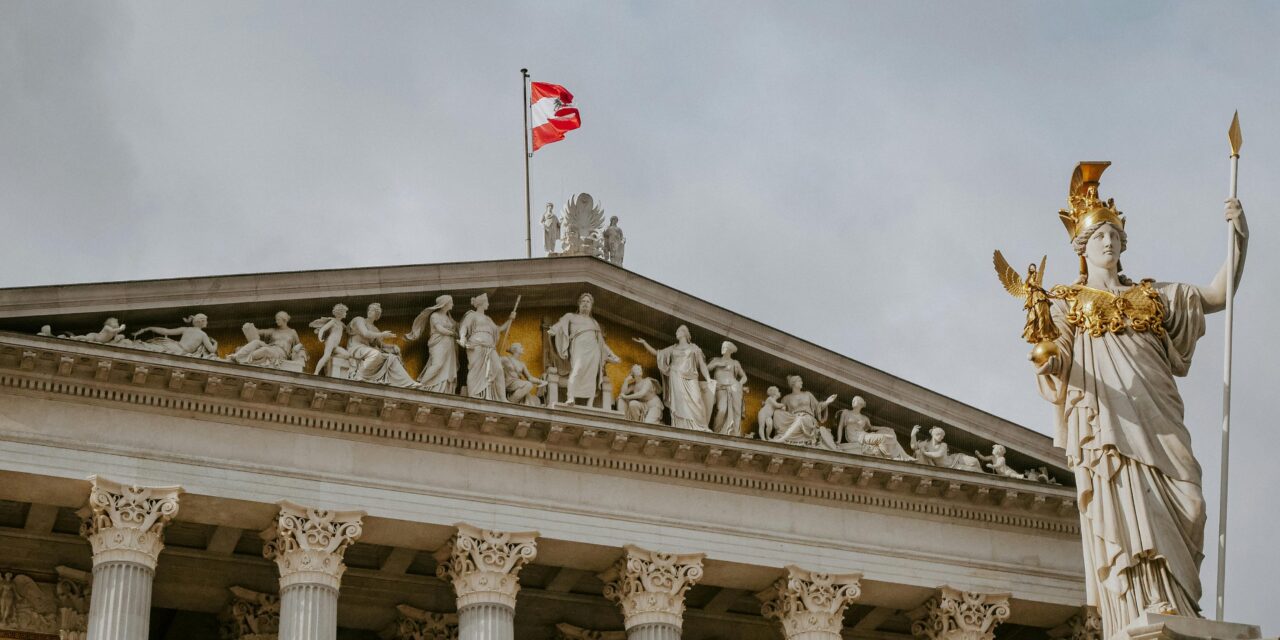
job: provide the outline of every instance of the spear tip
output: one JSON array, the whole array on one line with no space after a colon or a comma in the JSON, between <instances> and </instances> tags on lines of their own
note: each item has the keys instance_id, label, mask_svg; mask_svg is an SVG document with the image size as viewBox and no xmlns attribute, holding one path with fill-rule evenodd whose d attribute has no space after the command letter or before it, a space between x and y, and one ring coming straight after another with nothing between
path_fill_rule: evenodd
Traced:
<instances>
[{"instance_id":1,"label":"spear tip","mask_svg":"<svg viewBox=\"0 0 1280 640\"><path fill-rule=\"evenodd\" d=\"M1231 148L1231 153L1234 157L1239 155L1239 151L1242 145L1242 138L1239 121L1238 111L1236 111L1229 129L1228 134L1229 141Z\"/></svg>"}]
</instances>

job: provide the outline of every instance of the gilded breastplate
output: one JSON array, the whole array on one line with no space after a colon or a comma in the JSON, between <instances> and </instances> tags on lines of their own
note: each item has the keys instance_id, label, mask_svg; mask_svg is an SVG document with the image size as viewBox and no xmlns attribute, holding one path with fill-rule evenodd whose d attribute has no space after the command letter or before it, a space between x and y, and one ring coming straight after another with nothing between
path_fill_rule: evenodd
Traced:
<instances>
[{"instance_id":1,"label":"gilded breastplate","mask_svg":"<svg viewBox=\"0 0 1280 640\"><path fill-rule=\"evenodd\" d=\"M1070 324L1089 333L1092 337L1099 337L1104 333L1120 333L1127 329L1139 332L1151 332L1158 336L1164 335L1163 321L1165 317L1165 308L1159 293L1151 286L1152 280L1144 280L1119 295L1081 285L1059 286L1054 288L1050 295L1068 302L1066 319Z\"/></svg>"}]
</instances>

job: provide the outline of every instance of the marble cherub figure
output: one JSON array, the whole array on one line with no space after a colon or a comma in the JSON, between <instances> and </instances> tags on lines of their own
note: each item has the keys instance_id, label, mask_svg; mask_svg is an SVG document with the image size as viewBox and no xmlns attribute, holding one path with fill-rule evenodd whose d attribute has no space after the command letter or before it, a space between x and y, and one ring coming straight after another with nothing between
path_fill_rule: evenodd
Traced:
<instances>
[{"instance_id":1,"label":"marble cherub figure","mask_svg":"<svg viewBox=\"0 0 1280 640\"><path fill-rule=\"evenodd\" d=\"M60 334L60 337L80 341L91 342L101 344L119 344L128 342L128 339L123 335L127 325L120 323L118 319L114 317L108 317L104 323L102 329L96 332L92 332L82 335L73 335L69 333Z\"/></svg>"},{"instance_id":2,"label":"marble cherub figure","mask_svg":"<svg viewBox=\"0 0 1280 640\"><path fill-rule=\"evenodd\" d=\"M781 398L781 390L776 386L769 386L766 392L766 396L757 415L757 423L760 440L772 440L774 433L774 415L777 410L784 408Z\"/></svg>"},{"instance_id":3,"label":"marble cherub figure","mask_svg":"<svg viewBox=\"0 0 1280 640\"><path fill-rule=\"evenodd\" d=\"M1009 467L1006 462L1006 448L998 444L993 445L991 455L983 455L979 450L974 452L979 460L983 462L987 468L991 469L994 474L1006 477L1024 479L1023 474Z\"/></svg>"},{"instance_id":4,"label":"marble cherub figure","mask_svg":"<svg viewBox=\"0 0 1280 640\"><path fill-rule=\"evenodd\" d=\"M323 317L311 322L309 326L314 329L318 339L324 343L324 351L312 374L320 374L330 362L334 355L346 356L348 352L341 346L346 330L345 319L348 312L348 307L340 303L333 307L331 317Z\"/></svg>"}]
</instances>

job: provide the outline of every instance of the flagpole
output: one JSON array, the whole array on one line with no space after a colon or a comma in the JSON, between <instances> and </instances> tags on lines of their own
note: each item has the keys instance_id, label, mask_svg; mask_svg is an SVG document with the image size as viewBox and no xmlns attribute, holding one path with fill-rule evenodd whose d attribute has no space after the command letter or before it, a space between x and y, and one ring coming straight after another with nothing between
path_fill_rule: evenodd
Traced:
<instances>
[{"instance_id":1,"label":"flagpole","mask_svg":"<svg viewBox=\"0 0 1280 640\"><path fill-rule=\"evenodd\" d=\"M1230 405L1231 397L1233 314L1236 273L1236 234L1233 221L1228 220L1228 248L1225 314L1224 374L1221 461L1216 609L1216 621L1224 620L1225 594L1228 486L1229 478ZM1229 197L1235 199L1237 195L1239 150L1242 142L1237 111L1234 116L1228 135L1231 148L1230 167Z\"/></svg>"},{"instance_id":2,"label":"flagpole","mask_svg":"<svg viewBox=\"0 0 1280 640\"><path fill-rule=\"evenodd\" d=\"M524 147L526 212L526 257L532 259L531 226L530 161L531 155L529 151L529 110L528 87L529 74L527 68L521 68L522 80L522 107L524 115L524 124L522 132L522 136Z\"/></svg>"}]
</instances>

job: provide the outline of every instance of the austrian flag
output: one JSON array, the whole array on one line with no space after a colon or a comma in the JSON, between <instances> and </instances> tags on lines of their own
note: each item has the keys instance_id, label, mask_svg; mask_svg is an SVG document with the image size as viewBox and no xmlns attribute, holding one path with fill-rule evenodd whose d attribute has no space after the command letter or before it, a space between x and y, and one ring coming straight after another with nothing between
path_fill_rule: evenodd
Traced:
<instances>
[{"instance_id":1,"label":"austrian flag","mask_svg":"<svg viewBox=\"0 0 1280 640\"><path fill-rule=\"evenodd\" d=\"M530 83L531 95L532 142L534 152L544 145L563 140L566 132L580 127L581 123L578 109L573 104L573 95L562 86L547 83L534 82Z\"/></svg>"}]
</instances>

